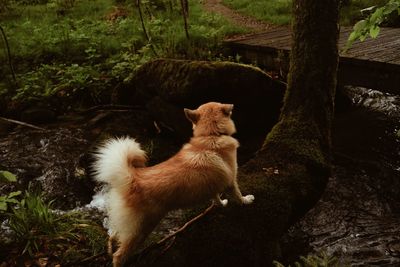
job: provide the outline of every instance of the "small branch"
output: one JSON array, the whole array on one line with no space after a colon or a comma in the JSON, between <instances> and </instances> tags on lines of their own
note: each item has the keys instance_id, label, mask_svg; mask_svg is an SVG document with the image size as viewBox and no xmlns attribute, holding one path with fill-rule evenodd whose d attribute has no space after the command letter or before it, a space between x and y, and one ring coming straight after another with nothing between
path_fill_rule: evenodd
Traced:
<instances>
[{"instance_id":1,"label":"small branch","mask_svg":"<svg viewBox=\"0 0 400 267\"><path fill-rule=\"evenodd\" d=\"M125 110L133 110L144 109L144 107L140 106L121 105L109 104L105 104L107 105L102 105L94 106L85 110L80 111L77 113L81 114L85 114L97 111L101 111L108 110L110 111L115 110L120 110L118 111Z\"/></svg>"},{"instance_id":2,"label":"small branch","mask_svg":"<svg viewBox=\"0 0 400 267\"><path fill-rule=\"evenodd\" d=\"M39 130L46 131L48 131L44 128L40 127L27 123L11 119L3 118L5 117L0 117L1 120L16 124L28 127Z\"/></svg>"},{"instance_id":3,"label":"small branch","mask_svg":"<svg viewBox=\"0 0 400 267\"><path fill-rule=\"evenodd\" d=\"M186 38L189 39L188 24L187 19L188 21L188 4L187 0L182 0L180 1L181 3L182 14L184 21L184 26L185 30Z\"/></svg>"},{"instance_id":4,"label":"small branch","mask_svg":"<svg viewBox=\"0 0 400 267\"><path fill-rule=\"evenodd\" d=\"M155 249L163 245L168 241L172 239L172 241L164 248L162 250L158 257L166 253L167 250L171 248L174 243L177 236L178 235L184 231L191 225L209 213L215 206L214 201L208 208L198 215L187 222L180 228L174 232L168 235L162 239L157 242L150 245L141 251L139 254L135 255L135 258L137 262L144 256L148 254L151 250ZM134 259L130 259L127 263L132 263ZM154 257L153 262L157 259L155 258Z\"/></svg>"},{"instance_id":5,"label":"small branch","mask_svg":"<svg viewBox=\"0 0 400 267\"><path fill-rule=\"evenodd\" d=\"M141 2L140 0L136 0L136 4L138 8L139 16L140 16L141 24L143 31L147 40L150 45L150 47L155 56L158 57L158 55L155 50L152 44L148 33L147 32L144 22L143 14L141 8Z\"/></svg>"},{"instance_id":6,"label":"small branch","mask_svg":"<svg viewBox=\"0 0 400 267\"><path fill-rule=\"evenodd\" d=\"M211 211L215 206L214 201L208 208L198 215L189 221L187 222L180 228L176 231L165 237L156 243L157 246L159 246L163 244L170 239L174 237L175 237L182 232L191 225L198 220L203 217Z\"/></svg>"},{"instance_id":7,"label":"small branch","mask_svg":"<svg viewBox=\"0 0 400 267\"><path fill-rule=\"evenodd\" d=\"M17 82L15 72L12 63L11 54L9 44L4 30L2 26L0 26L0 30L2 34L4 42L6 47L8 59L9 68L10 68L13 80L14 81L15 89L17 88Z\"/></svg>"}]
</instances>

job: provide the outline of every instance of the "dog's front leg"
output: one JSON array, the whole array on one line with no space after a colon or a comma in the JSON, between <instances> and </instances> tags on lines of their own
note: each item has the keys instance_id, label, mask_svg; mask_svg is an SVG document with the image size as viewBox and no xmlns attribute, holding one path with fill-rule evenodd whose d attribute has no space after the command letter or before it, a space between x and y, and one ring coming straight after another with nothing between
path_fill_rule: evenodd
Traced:
<instances>
[{"instance_id":1,"label":"dog's front leg","mask_svg":"<svg viewBox=\"0 0 400 267\"><path fill-rule=\"evenodd\" d=\"M232 190L232 194L234 198L238 203L247 205L252 203L253 202L255 198L254 196L250 194L245 196L243 196L238 185L236 177L235 176L231 190Z\"/></svg>"}]
</instances>

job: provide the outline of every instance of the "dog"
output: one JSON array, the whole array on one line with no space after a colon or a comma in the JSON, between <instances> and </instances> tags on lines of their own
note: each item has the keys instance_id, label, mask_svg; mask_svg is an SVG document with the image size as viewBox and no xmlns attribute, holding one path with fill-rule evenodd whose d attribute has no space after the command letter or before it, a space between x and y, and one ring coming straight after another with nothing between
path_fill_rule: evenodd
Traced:
<instances>
[{"instance_id":1,"label":"dog","mask_svg":"<svg viewBox=\"0 0 400 267\"><path fill-rule=\"evenodd\" d=\"M123 265L127 258L128 254L138 248L166 214L171 210L190 207L208 200L213 199L217 205L226 206L229 200L220 198L220 194L224 192L230 193L232 199L241 204L251 204L254 199L253 195L242 196L237 180L237 149L239 145L238 141L231 136L236 132L235 124L231 118L233 105L214 102L210 102L199 106L196 110L184 109L184 113L192 124L193 136L188 143L184 145L178 153L164 162L145 168L147 158L146 154L135 140L128 137L109 140L97 150L94 167L96 181L109 184L108 201L107 209L112 233L109 239L109 253L112 254L114 267ZM117 241L119 246L114 255L112 249L113 241Z\"/></svg>"}]
</instances>

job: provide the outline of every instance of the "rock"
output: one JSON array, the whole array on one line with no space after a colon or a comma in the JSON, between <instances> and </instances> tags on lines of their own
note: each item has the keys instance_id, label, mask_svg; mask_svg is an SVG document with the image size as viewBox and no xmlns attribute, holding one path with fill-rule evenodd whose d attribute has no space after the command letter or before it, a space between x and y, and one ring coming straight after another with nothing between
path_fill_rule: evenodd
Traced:
<instances>
[{"instance_id":1,"label":"rock","mask_svg":"<svg viewBox=\"0 0 400 267\"><path fill-rule=\"evenodd\" d=\"M152 113L157 119L172 127L179 133L187 133L191 123L184 122L185 128L176 126L182 125L183 121L178 123L183 117L183 108L197 108L200 104L211 101L230 103L235 105L233 116L240 134L244 135L258 133L261 137L265 135L277 120L286 86L282 83L273 79L259 68L247 65L227 62L190 61L186 60L158 59L145 64L134 73L130 82L117 88L113 100L120 104L146 104L148 109L156 111ZM156 112L159 107L165 107L169 102L168 115L163 112ZM176 106L176 113L172 112L171 105Z\"/></svg>"}]
</instances>

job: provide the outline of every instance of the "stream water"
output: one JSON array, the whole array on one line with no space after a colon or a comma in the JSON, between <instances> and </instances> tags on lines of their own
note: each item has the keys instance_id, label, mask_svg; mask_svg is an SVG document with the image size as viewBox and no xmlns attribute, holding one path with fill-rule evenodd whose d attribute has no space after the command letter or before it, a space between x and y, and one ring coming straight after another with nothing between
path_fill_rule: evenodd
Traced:
<instances>
[{"instance_id":1,"label":"stream water","mask_svg":"<svg viewBox=\"0 0 400 267\"><path fill-rule=\"evenodd\" d=\"M400 117L400 97L362 88L355 88L347 87L346 93L352 101L352 107L346 110L337 112L333 129L334 165L334 172L322 197L316 206L298 223L290 229L286 243L293 242L308 247L301 253L312 252L318 254L324 252L329 255L333 255L340 260L340 265L361 266L400 266L400 137L399 133Z\"/></svg>"},{"instance_id":2,"label":"stream water","mask_svg":"<svg viewBox=\"0 0 400 267\"><path fill-rule=\"evenodd\" d=\"M334 174L331 178L321 200L317 204L301 221L291 228L283 240L283 262L295 259L294 255L304 255L323 251L340 259L341 264L356 266L400 266L400 97L361 88L347 88L346 93L352 103L351 107L337 111L333 130L334 162ZM18 127L0 136L0 168L9 170L19 175L19 184L15 186L1 186L0 192L5 192L26 187L29 181L39 184L41 188L48 191L48 199L57 198L56 207L66 210L76 207L94 211L101 208L105 203L101 193L94 195L92 200L94 184L86 180L88 165L88 152L99 134L106 128L118 129L113 134L121 133L141 136L143 141L159 154L161 160L181 145L170 137L160 139L149 115L142 111L135 111L133 115L100 113L88 121L75 122L49 126L47 132ZM182 214L178 212L169 215L156 231L167 233L182 224ZM123 130L116 127L109 122L124 126ZM167 152L157 152L167 146ZM140 130L131 134L132 128Z\"/></svg>"}]
</instances>

